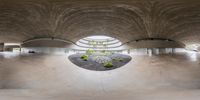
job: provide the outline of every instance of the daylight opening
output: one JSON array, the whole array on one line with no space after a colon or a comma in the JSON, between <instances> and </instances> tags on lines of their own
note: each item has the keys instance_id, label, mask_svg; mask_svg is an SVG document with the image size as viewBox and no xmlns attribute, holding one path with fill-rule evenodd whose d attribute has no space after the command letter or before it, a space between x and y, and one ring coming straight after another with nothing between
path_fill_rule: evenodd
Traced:
<instances>
[{"instance_id":1,"label":"daylight opening","mask_svg":"<svg viewBox=\"0 0 200 100\"><path fill-rule=\"evenodd\" d=\"M88 36L90 37L86 37L82 39L79 40L79 42L78 40L76 44L81 47L83 48L97 50L112 50L120 47L122 44L119 40L108 36Z\"/></svg>"},{"instance_id":2,"label":"daylight opening","mask_svg":"<svg viewBox=\"0 0 200 100\"><path fill-rule=\"evenodd\" d=\"M76 65L80 67L85 69L99 71L103 71L112 70L123 66L129 62L132 58L128 55L121 54L120 51L121 53L122 42L121 42L117 39L107 36L91 36L78 40L76 44L77 45L82 49L84 48L85 49L82 53L78 52L75 54L69 56L69 60Z\"/></svg>"}]
</instances>

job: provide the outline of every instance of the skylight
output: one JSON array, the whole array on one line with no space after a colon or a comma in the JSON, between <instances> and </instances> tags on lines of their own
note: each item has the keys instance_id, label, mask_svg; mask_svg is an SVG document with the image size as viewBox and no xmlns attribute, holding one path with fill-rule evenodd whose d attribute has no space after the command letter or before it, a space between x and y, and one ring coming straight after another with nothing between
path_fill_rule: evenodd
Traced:
<instances>
[{"instance_id":1,"label":"skylight","mask_svg":"<svg viewBox=\"0 0 200 100\"><path fill-rule=\"evenodd\" d=\"M79 40L79 42L78 40L76 44L81 47L84 48L96 50L106 50L119 47L123 44L119 41L120 40L107 36L102 36L98 35L96 36L92 36L86 37L82 39Z\"/></svg>"}]
</instances>

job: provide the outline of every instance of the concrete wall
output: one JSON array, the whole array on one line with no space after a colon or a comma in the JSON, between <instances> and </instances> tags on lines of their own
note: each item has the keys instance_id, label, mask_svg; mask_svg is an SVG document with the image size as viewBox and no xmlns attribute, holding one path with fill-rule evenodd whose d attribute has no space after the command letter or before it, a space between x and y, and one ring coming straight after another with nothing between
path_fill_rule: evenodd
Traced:
<instances>
[{"instance_id":1,"label":"concrete wall","mask_svg":"<svg viewBox=\"0 0 200 100\"><path fill-rule=\"evenodd\" d=\"M152 55L167 54L171 54L176 53L174 52L180 48L138 48L140 49L136 48L138 49L130 49L130 54L137 55L151 55L152 53Z\"/></svg>"},{"instance_id":2,"label":"concrete wall","mask_svg":"<svg viewBox=\"0 0 200 100\"><path fill-rule=\"evenodd\" d=\"M14 48L20 48L20 46L18 45L8 45L10 46L5 46L4 49L6 51L13 51Z\"/></svg>"},{"instance_id":3,"label":"concrete wall","mask_svg":"<svg viewBox=\"0 0 200 100\"><path fill-rule=\"evenodd\" d=\"M63 48L49 47L24 47L26 48L22 48L21 51L23 53L28 53L30 51L34 51L35 53L42 54L67 54L71 51L70 50L69 48Z\"/></svg>"},{"instance_id":4,"label":"concrete wall","mask_svg":"<svg viewBox=\"0 0 200 100\"><path fill-rule=\"evenodd\" d=\"M3 52L4 50L4 43L0 43L0 52Z\"/></svg>"},{"instance_id":5,"label":"concrete wall","mask_svg":"<svg viewBox=\"0 0 200 100\"><path fill-rule=\"evenodd\" d=\"M143 40L145 41L140 41L136 42L136 41L128 43L127 46L128 44L129 48L183 48L186 46L184 44L177 42L173 41L169 41L157 40Z\"/></svg>"},{"instance_id":6,"label":"concrete wall","mask_svg":"<svg viewBox=\"0 0 200 100\"><path fill-rule=\"evenodd\" d=\"M198 51L200 51L200 47L198 47Z\"/></svg>"},{"instance_id":7,"label":"concrete wall","mask_svg":"<svg viewBox=\"0 0 200 100\"><path fill-rule=\"evenodd\" d=\"M22 47L56 47L60 48L69 47L71 44L72 46L72 43L60 40L54 39L50 39L46 38L48 39L37 39L28 41L22 44Z\"/></svg>"},{"instance_id":8,"label":"concrete wall","mask_svg":"<svg viewBox=\"0 0 200 100\"><path fill-rule=\"evenodd\" d=\"M28 53L29 51L33 51L37 53L48 54L64 54L69 52L69 48L72 47L70 46L74 44L71 43L63 40L48 38L40 38L42 39L38 38L40 39L35 39L24 42L21 46L22 46L22 50L21 48L22 53Z\"/></svg>"}]
</instances>

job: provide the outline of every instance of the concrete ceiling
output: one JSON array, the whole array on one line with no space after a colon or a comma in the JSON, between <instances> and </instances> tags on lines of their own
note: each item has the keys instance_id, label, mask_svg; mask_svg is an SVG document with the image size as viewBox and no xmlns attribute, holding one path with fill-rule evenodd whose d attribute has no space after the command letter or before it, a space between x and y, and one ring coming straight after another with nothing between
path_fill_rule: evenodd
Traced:
<instances>
[{"instance_id":1,"label":"concrete ceiling","mask_svg":"<svg viewBox=\"0 0 200 100\"><path fill-rule=\"evenodd\" d=\"M106 35L114 37L124 42L140 39L147 38L164 38L173 40L187 44L194 43L200 43L200 0L0 0L0 42L20 42L31 39L36 38L42 38L51 37L68 40L75 42L81 38L92 35Z\"/></svg>"}]
</instances>

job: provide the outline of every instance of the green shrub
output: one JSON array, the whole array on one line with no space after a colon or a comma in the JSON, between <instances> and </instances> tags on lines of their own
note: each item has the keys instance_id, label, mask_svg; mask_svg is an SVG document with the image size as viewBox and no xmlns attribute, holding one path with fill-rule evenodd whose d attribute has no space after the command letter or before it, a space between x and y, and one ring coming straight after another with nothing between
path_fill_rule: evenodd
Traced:
<instances>
[{"instance_id":1,"label":"green shrub","mask_svg":"<svg viewBox=\"0 0 200 100\"><path fill-rule=\"evenodd\" d=\"M112 62L106 62L105 64L104 62L104 67L107 68L112 68L113 66Z\"/></svg>"},{"instance_id":2,"label":"green shrub","mask_svg":"<svg viewBox=\"0 0 200 100\"><path fill-rule=\"evenodd\" d=\"M84 61L88 61L88 58L83 58Z\"/></svg>"},{"instance_id":3,"label":"green shrub","mask_svg":"<svg viewBox=\"0 0 200 100\"><path fill-rule=\"evenodd\" d=\"M90 49L86 51L86 54L91 55L96 51L92 50L90 50Z\"/></svg>"},{"instance_id":4,"label":"green shrub","mask_svg":"<svg viewBox=\"0 0 200 100\"><path fill-rule=\"evenodd\" d=\"M123 59L121 58L118 60L121 62L123 62Z\"/></svg>"},{"instance_id":5,"label":"green shrub","mask_svg":"<svg viewBox=\"0 0 200 100\"><path fill-rule=\"evenodd\" d=\"M82 55L81 58L82 59L85 61L88 61L88 55Z\"/></svg>"},{"instance_id":6,"label":"green shrub","mask_svg":"<svg viewBox=\"0 0 200 100\"><path fill-rule=\"evenodd\" d=\"M81 56L82 59L86 57L88 57L88 55L85 55L85 54Z\"/></svg>"},{"instance_id":7,"label":"green shrub","mask_svg":"<svg viewBox=\"0 0 200 100\"><path fill-rule=\"evenodd\" d=\"M104 51L100 51L106 56L108 56L112 54L110 51L102 50Z\"/></svg>"},{"instance_id":8,"label":"green shrub","mask_svg":"<svg viewBox=\"0 0 200 100\"><path fill-rule=\"evenodd\" d=\"M100 51L103 53L104 53L107 51L105 50Z\"/></svg>"},{"instance_id":9,"label":"green shrub","mask_svg":"<svg viewBox=\"0 0 200 100\"><path fill-rule=\"evenodd\" d=\"M111 55L111 52L107 51L108 52L105 52L106 57L107 56Z\"/></svg>"}]
</instances>

